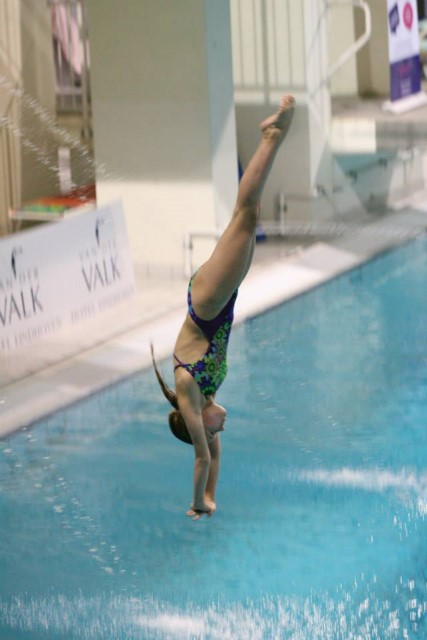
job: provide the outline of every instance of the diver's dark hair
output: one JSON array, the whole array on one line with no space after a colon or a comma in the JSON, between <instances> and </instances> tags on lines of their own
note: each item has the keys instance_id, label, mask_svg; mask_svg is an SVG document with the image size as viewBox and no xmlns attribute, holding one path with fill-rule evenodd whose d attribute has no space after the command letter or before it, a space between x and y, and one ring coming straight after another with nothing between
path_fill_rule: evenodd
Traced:
<instances>
[{"instance_id":1,"label":"diver's dark hair","mask_svg":"<svg viewBox=\"0 0 427 640\"><path fill-rule=\"evenodd\" d=\"M165 383L158 369L155 359L153 346L151 343L151 352L153 365L158 382L165 397L175 410L170 412L168 417L170 430L175 437L188 444L193 444L192 440L184 419L179 409L176 393L169 387Z\"/></svg>"}]
</instances>

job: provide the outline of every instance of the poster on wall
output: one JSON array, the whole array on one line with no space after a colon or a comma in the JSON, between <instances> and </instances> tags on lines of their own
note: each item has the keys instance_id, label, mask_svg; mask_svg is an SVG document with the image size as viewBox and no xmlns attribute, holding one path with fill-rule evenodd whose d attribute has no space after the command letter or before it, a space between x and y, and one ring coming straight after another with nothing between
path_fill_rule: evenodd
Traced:
<instances>
[{"instance_id":1,"label":"poster on wall","mask_svg":"<svg viewBox=\"0 0 427 640\"><path fill-rule=\"evenodd\" d=\"M74 215L62 222L49 224L0 239L0 352L6 352L28 345L53 333L66 325L76 324L94 316L124 300L133 296L135 289L134 273L130 255L125 220L121 204L117 202L105 207Z\"/></svg>"},{"instance_id":2,"label":"poster on wall","mask_svg":"<svg viewBox=\"0 0 427 640\"><path fill-rule=\"evenodd\" d=\"M421 90L421 69L418 24L418 13L416 0L387 0L388 37L390 70L390 100L384 104L384 109L396 112L403 112L417 107L427 103L427 98Z\"/></svg>"}]
</instances>

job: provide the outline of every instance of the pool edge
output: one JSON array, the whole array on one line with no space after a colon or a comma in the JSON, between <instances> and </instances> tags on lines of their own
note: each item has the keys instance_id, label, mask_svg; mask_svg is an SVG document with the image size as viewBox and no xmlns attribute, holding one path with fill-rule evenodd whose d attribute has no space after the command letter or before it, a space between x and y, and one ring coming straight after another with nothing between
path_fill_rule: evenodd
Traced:
<instances>
[{"instance_id":1,"label":"pool edge","mask_svg":"<svg viewBox=\"0 0 427 640\"><path fill-rule=\"evenodd\" d=\"M167 309L163 314L107 341L83 351L76 355L3 387L0 393L0 438L4 438L23 427L27 427L49 415L151 366L150 342L154 343L159 361L172 355L175 338L183 319L182 310ZM392 250L425 233L427 224L426 212L420 212L420 223L414 227L412 235L405 238L380 238L371 242L367 252L360 252L360 239L354 234L353 250L351 239L332 243L318 242L305 249L266 264L254 265L240 289L235 318L236 325L277 306L371 260L384 252Z\"/></svg>"}]
</instances>

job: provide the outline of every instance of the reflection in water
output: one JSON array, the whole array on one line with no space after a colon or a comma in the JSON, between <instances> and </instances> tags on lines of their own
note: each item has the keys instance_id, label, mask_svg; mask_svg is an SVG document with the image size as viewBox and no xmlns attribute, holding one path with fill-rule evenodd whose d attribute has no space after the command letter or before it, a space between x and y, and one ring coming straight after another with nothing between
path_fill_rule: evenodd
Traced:
<instances>
[{"instance_id":1,"label":"reflection in water","mask_svg":"<svg viewBox=\"0 0 427 640\"><path fill-rule=\"evenodd\" d=\"M332 487L347 488L355 488L373 492L382 492L393 489L398 498L404 499L406 504L410 501L422 516L427 514L427 473L417 474L414 470L403 469L395 471L376 469L339 468L341 469L329 470L325 469L307 470L302 469L295 471L272 470L271 482L297 481Z\"/></svg>"},{"instance_id":2,"label":"reflection in water","mask_svg":"<svg viewBox=\"0 0 427 640\"><path fill-rule=\"evenodd\" d=\"M220 505L215 517L196 526L186 520L182 501L191 479L186 474L191 448L179 447L169 436L153 373L149 370L0 443L0 506L3 524L0 551L0 637L20 640L25 633L33 640L98 639L130 640L216 639L249 640L393 640L427 638L425 552L427 491L425 417L427 403L426 376L425 274L427 243L423 240L236 329L231 355L236 363L224 392L224 405L230 405L230 427L225 435Z\"/></svg>"},{"instance_id":3,"label":"reflection in water","mask_svg":"<svg viewBox=\"0 0 427 640\"><path fill-rule=\"evenodd\" d=\"M54 596L42 599L14 598L8 602L0 601L0 617L12 631L30 632L37 635L48 632L50 637L70 637L88 640L103 638L146 640L289 640L393 640L400 638L424 637L425 626L423 620L427 607L425 588L408 579L398 578L391 599L381 600L381 586L374 581L367 585L362 576L354 581L352 592L337 590L337 594L314 594L307 598L289 597L265 598L240 604L217 603L203 609L189 604L184 611L149 596L143 598L106 595L96 598Z\"/></svg>"},{"instance_id":4,"label":"reflection in water","mask_svg":"<svg viewBox=\"0 0 427 640\"><path fill-rule=\"evenodd\" d=\"M43 639L48 632L51 639L74 638L96 640L103 637L118 640L247 640L341 640L395 640L399 638L423 637L427 604L426 583L419 577L398 576L394 585L380 583L375 574L369 579L362 574L353 577L352 590L339 585L334 593L313 591L309 596L285 596L267 597L234 603L218 595L217 601L205 607L189 602L180 607L158 599L155 594L145 593L140 595L141 585L133 568L121 558L117 545L111 543L96 518L75 494L72 481L68 480L55 462L55 450L63 453L64 438L51 440L56 428L46 421L45 437L51 443L49 456L39 442L37 435L43 437L41 430L21 433L26 445L14 447L14 440L3 442L1 451L9 471L3 467L2 492L9 495L33 492L39 501L45 502L62 529L71 534L84 555L90 556L97 568L111 579L111 591L104 587L104 592L96 597L83 595L83 591L77 596L59 594L39 597L23 594L0 598L0 629L8 629L8 640L18 639L21 632L30 633L33 640ZM336 469L281 469L273 465L265 481L270 485L310 484L347 490L353 489L380 493L392 491L397 499L404 499L418 506L418 516L424 516L427 493L427 475L406 469L396 471L340 467ZM122 594L113 594L114 581L125 575L125 581L120 582ZM406 524L395 520L394 525L406 530L406 539L411 534ZM63 428L59 420L56 427L60 434Z\"/></svg>"}]
</instances>

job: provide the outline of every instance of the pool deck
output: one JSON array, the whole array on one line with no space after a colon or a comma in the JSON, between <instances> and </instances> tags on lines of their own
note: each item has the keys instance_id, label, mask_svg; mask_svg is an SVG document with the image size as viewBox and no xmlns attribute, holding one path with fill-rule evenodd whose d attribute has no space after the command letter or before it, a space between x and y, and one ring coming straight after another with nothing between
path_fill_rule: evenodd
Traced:
<instances>
[{"instance_id":1,"label":"pool deck","mask_svg":"<svg viewBox=\"0 0 427 640\"><path fill-rule=\"evenodd\" d=\"M123 303L107 313L76 327L62 329L49 338L3 357L0 363L0 438L5 436L151 365L150 342L154 344L158 360L171 356L176 336L186 312L186 280L148 276L136 270L137 293L131 302ZM235 311L235 322L240 323L247 319L313 288L340 274L365 262L375 255L425 233L427 229L427 193L424 201L413 207L390 213L369 223L349 228L347 232L340 227L336 234L329 226L330 238L307 237L303 240L270 238L258 244L253 266L241 287Z\"/></svg>"}]
</instances>

